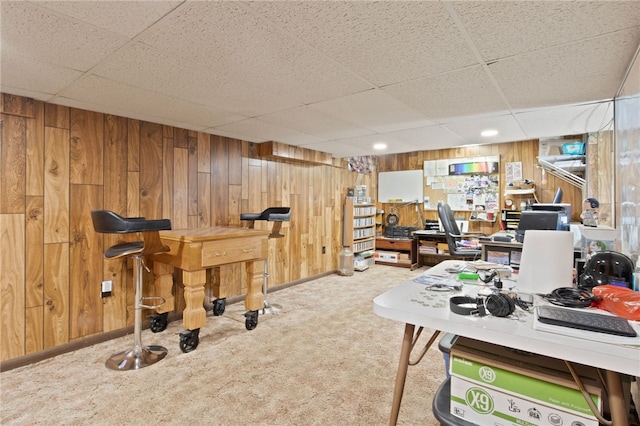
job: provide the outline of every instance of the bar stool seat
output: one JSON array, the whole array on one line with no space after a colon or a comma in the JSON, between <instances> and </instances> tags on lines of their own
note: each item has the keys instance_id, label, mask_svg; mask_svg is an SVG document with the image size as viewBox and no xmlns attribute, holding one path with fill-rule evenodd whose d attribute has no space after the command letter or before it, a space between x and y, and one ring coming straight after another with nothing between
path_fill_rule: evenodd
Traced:
<instances>
[{"instance_id":1,"label":"bar stool seat","mask_svg":"<svg viewBox=\"0 0 640 426\"><path fill-rule=\"evenodd\" d=\"M99 233L118 234L138 233L141 240L120 243L110 247L104 252L104 257L108 259L116 259L130 256L134 261L135 266L134 325L134 347L112 355L105 363L108 368L116 370L136 370L153 364L164 358L168 352L166 348L157 345L143 346L141 341L142 321L141 313L143 309L154 309L164 304L164 299L157 297L142 297L142 266L149 270L144 263L145 256L169 251L169 248L162 244L159 235L159 230L171 230L171 222L167 219L150 220L143 217L126 218L108 210L93 210L91 213L94 230ZM148 305L142 302L154 300L160 303L153 305Z\"/></svg>"}]
</instances>

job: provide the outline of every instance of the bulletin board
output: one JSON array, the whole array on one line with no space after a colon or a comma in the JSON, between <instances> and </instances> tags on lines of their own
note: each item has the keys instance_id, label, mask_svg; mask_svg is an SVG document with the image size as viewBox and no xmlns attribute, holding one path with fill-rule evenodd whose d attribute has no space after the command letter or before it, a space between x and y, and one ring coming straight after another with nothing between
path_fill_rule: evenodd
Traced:
<instances>
[{"instance_id":1,"label":"bulletin board","mask_svg":"<svg viewBox=\"0 0 640 426\"><path fill-rule=\"evenodd\" d=\"M422 170L408 170L404 171L382 172L378 173L378 202L384 203L395 202L405 202L417 200L422 200L424 187Z\"/></svg>"},{"instance_id":2,"label":"bulletin board","mask_svg":"<svg viewBox=\"0 0 640 426\"><path fill-rule=\"evenodd\" d=\"M499 175L500 171L499 156L484 156L479 157L433 160L425 160L423 169L424 175L423 201L425 209L436 209L438 201L443 201L449 204L453 210L482 211L499 211Z\"/></svg>"}]
</instances>

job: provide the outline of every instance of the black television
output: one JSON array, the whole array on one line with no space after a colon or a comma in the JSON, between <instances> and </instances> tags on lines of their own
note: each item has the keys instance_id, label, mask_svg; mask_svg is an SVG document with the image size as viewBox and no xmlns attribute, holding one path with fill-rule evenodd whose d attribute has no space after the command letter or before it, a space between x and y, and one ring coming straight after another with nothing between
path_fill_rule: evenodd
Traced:
<instances>
[{"instance_id":1,"label":"black television","mask_svg":"<svg viewBox=\"0 0 640 426\"><path fill-rule=\"evenodd\" d=\"M523 243L527 230L561 230L560 216L560 212L556 211L548 211L542 210L538 211L532 210L526 210L521 212L520 218L516 232L516 241Z\"/></svg>"}]
</instances>

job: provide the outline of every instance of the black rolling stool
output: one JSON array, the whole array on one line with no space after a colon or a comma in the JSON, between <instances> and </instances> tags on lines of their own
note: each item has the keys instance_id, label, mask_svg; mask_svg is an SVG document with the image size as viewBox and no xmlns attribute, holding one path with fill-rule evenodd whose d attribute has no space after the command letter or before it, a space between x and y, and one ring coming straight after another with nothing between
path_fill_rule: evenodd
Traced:
<instances>
[{"instance_id":1,"label":"black rolling stool","mask_svg":"<svg viewBox=\"0 0 640 426\"><path fill-rule=\"evenodd\" d=\"M116 370L137 370L155 363L167 356L167 349L158 345L143 346L141 341L142 323L142 309L154 309L164 304L164 299L157 297L142 297L142 269L145 256L170 251L161 242L158 230L171 230L171 222L167 219L149 220L142 217L130 218L124 218L111 211L105 210L93 210L91 213L93 225L96 232L121 234L138 233L143 241L123 242L108 248L103 255L108 259L115 259L127 256L133 258L135 266L134 281L135 285L134 300L134 348L113 354L105 363L108 368ZM143 300L157 300L161 302L156 305L144 305Z\"/></svg>"},{"instance_id":2,"label":"black rolling stool","mask_svg":"<svg viewBox=\"0 0 640 426\"><path fill-rule=\"evenodd\" d=\"M280 231L282 226L282 222L290 220L291 214L291 207L272 207L266 209L260 213L241 213L240 218L242 220L249 221L248 228L254 229L255 221L266 221L273 222L273 224L269 238L281 238L285 236ZM281 307L277 305L270 305L266 298L267 294L268 266L268 261L266 258L264 262L263 284L264 304L263 309L259 310L259 314L266 315L280 312Z\"/></svg>"}]
</instances>

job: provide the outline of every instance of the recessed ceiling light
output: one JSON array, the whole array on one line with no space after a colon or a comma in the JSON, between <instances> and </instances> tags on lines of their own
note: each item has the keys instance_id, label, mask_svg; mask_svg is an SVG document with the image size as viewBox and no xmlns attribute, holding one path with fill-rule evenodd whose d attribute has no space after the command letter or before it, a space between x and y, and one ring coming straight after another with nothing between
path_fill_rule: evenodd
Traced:
<instances>
[{"instance_id":1,"label":"recessed ceiling light","mask_svg":"<svg viewBox=\"0 0 640 426\"><path fill-rule=\"evenodd\" d=\"M489 129L481 132L481 136L486 137L496 136L498 133L498 131L493 129Z\"/></svg>"},{"instance_id":2,"label":"recessed ceiling light","mask_svg":"<svg viewBox=\"0 0 640 426\"><path fill-rule=\"evenodd\" d=\"M387 148L387 144L383 143L375 143L373 146L374 149L377 150L383 150Z\"/></svg>"}]
</instances>

